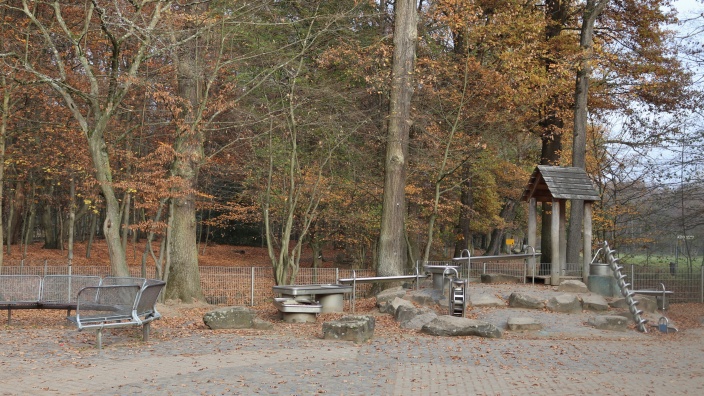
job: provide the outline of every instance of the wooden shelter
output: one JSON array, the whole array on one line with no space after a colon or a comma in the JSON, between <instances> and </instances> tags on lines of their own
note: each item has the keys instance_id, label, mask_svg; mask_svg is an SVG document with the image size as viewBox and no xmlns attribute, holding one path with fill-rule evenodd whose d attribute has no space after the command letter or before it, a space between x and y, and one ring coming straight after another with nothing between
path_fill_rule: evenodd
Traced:
<instances>
[{"instance_id":1,"label":"wooden shelter","mask_svg":"<svg viewBox=\"0 0 704 396\"><path fill-rule=\"evenodd\" d=\"M565 208L567 200L578 200L584 202L583 244L583 253L582 276L586 284L589 273L589 266L591 258L592 223L592 202L601 200L585 170L580 168L539 165L535 169L523 193L522 200L527 201L529 205L528 234L528 245L535 247L537 240L537 202L552 202L551 231L551 240L552 248L550 281L551 285L559 285L561 272L566 268L566 223Z\"/></svg>"}]
</instances>

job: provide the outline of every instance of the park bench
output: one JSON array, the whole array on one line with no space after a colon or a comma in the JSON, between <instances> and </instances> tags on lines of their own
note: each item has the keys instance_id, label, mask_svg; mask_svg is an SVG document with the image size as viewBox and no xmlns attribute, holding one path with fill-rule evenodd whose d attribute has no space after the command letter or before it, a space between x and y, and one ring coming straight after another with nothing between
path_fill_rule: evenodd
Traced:
<instances>
[{"instance_id":1,"label":"park bench","mask_svg":"<svg viewBox=\"0 0 704 396\"><path fill-rule=\"evenodd\" d=\"M97 276L69 275L48 275L43 277L36 275L0 275L0 309L7 310L7 323L11 324L12 310L25 309L67 309L67 317L76 307L77 296L80 289L89 286L98 286L101 282L101 278Z\"/></svg>"},{"instance_id":2,"label":"park bench","mask_svg":"<svg viewBox=\"0 0 704 396\"><path fill-rule=\"evenodd\" d=\"M0 275L0 309L8 310L8 324L10 324L12 310L23 309L66 309L68 320L76 325L79 331L86 329L96 329L97 347L102 349L102 328L143 326L143 339L147 342L151 322L161 317L155 307L159 294L165 285L164 281L140 278L122 277L106 277L71 275L50 275L42 277L35 275ZM71 317L71 311L75 311L75 315Z\"/></svg>"},{"instance_id":3,"label":"park bench","mask_svg":"<svg viewBox=\"0 0 704 396\"><path fill-rule=\"evenodd\" d=\"M75 316L69 316L68 320L75 324L80 332L86 329L95 330L97 347L102 349L102 329L107 328L142 326L143 341L148 341L151 322L162 317L156 309L157 299L165 285L164 281L139 278L113 278L104 278L102 285L86 287L80 290L78 294Z\"/></svg>"}]
</instances>

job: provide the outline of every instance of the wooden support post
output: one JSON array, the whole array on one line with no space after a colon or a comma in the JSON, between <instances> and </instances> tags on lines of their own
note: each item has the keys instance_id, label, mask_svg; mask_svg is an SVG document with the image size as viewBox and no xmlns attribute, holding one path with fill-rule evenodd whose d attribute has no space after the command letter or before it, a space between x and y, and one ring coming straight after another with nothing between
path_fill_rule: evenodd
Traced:
<instances>
[{"instance_id":1,"label":"wooden support post","mask_svg":"<svg viewBox=\"0 0 704 396\"><path fill-rule=\"evenodd\" d=\"M585 200L584 204L583 245L583 262L582 275L584 283L588 285L588 278L590 270L591 257L592 253L591 249L592 247L592 202Z\"/></svg>"},{"instance_id":2,"label":"wooden support post","mask_svg":"<svg viewBox=\"0 0 704 396\"><path fill-rule=\"evenodd\" d=\"M567 268L566 261L567 242L566 219L566 201L562 200L560 207L559 216L559 234L560 242L559 247L560 253L560 275L564 275Z\"/></svg>"},{"instance_id":3,"label":"wooden support post","mask_svg":"<svg viewBox=\"0 0 704 396\"><path fill-rule=\"evenodd\" d=\"M537 249L537 207L536 209L537 203L536 198L530 198L529 203L528 231L528 245L532 247L533 249ZM532 274L534 279L537 274L537 264L535 258L528 259L529 267L529 273Z\"/></svg>"},{"instance_id":4,"label":"wooden support post","mask_svg":"<svg viewBox=\"0 0 704 396\"><path fill-rule=\"evenodd\" d=\"M560 201L554 198L552 202L551 229L551 243L552 247L551 268L551 285L559 285L560 269L561 258L560 257L560 205Z\"/></svg>"}]
</instances>

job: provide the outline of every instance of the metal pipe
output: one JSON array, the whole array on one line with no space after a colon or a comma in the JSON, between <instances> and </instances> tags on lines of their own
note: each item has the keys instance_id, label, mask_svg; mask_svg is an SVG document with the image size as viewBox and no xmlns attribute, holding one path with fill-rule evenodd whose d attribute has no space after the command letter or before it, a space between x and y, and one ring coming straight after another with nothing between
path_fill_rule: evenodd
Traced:
<instances>
[{"instance_id":1,"label":"metal pipe","mask_svg":"<svg viewBox=\"0 0 704 396\"><path fill-rule=\"evenodd\" d=\"M353 298L352 305L352 311L353 315L355 313L356 297L356 270L352 270L353 280L352 284L353 288L352 293L352 300Z\"/></svg>"},{"instance_id":2,"label":"metal pipe","mask_svg":"<svg viewBox=\"0 0 704 396\"><path fill-rule=\"evenodd\" d=\"M250 292L251 302L251 306L254 306L255 302L254 301L254 294L255 274L255 268L253 267L251 267L251 279Z\"/></svg>"}]
</instances>

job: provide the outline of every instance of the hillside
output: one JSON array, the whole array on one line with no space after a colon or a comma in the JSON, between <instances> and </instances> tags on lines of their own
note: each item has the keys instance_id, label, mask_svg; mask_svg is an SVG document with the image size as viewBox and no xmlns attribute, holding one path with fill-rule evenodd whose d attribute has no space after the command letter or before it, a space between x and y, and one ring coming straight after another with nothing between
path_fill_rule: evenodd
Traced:
<instances>
[{"instance_id":1,"label":"hillside","mask_svg":"<svg viewBox=\"0 0 704 396\"><path fill-rule=\"evenodd\" d=\"M204 249L202 244L199 251L199 266L232 266L236 267L267 266L271 265L265 248L258 247L242 246L216 245L210 244ZM4 265L17 265L23 258L28 261L35 262L46 260L54 264L66 262L68 258L68 250L42 249L43 243L35 243L27 247L26 257L23 256L19 245L12 245L10 254L7 253L7 246L4 247ZM106 242L102 239L94 241L91 251L91 257L86 259L86 242L79 242L75 243L73 265L77 266L103 264L107 265L109 261ZM127 255L128 265L140 266L144 249L144 242L135 244L128 244L128 251ZM152 260L148 258L147 265L153 264ZM155 248L159 247L155 244Z\"/></svg>"}]
</instances>

